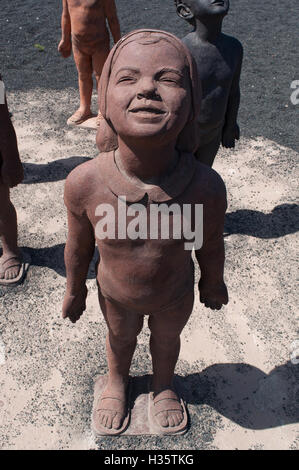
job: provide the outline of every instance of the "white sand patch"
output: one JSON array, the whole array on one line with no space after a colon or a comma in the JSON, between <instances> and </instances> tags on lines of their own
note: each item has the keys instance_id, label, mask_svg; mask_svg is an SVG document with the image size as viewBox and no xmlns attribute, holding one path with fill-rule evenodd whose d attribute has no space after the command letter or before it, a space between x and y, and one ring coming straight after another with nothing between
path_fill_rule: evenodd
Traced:
<instances>
[{"instance_id":1,"label":"white sand patch","mask_svg":"<svg viewBox=\"0 0 299 470\"><path fill-rule=\"evenodd\" d=\"M218 430L214 439L213 444L218 448L222 450L246 450L250 449L263 450L289 450L291 446L294 449L298 448L298 425L290 425L274 428L262 430L254 430L246 429L236 425L225 418L223 419L224 428Z\"/></svg>"}]
</instances>

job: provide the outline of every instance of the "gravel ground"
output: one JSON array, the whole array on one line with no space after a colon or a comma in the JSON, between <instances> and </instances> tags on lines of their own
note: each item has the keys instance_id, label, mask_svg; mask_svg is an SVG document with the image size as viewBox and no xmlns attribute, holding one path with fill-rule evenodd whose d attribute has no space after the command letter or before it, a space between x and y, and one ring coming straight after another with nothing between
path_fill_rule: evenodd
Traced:
<instances>
[{"instance_id":1,"label":"gravel ground","mask_svg":"<svg viewBox=\"0 0 299 470\"><path fill-rule=\"evenodd\" d=\"M298 1L262 3L256 0L231 0L231 12L224 22L224 31L235 36L243 43L245 55L242 79L242 100L239 120L243 137L235 151L220 151L215 167L226 181L229 201L225 238L227 258L226 278L230 294L230 304L219 313L209 312L196 303L191 319L182 336L182 350L177 369L186 393L192 422L191 430L183 437L123 437L95 439L89 430L94 377L106 373L104 342L106 327L99 312L93 268L89 272L88 311L76 326L61 321L60 313L65 284L63 250L66 237L66 216L62 198L64 179L72 168L97 154L94 131L67 128L64 122L77 105L77 79L72 57L64 62L56 51L60 33L60 0L49 0L45 6L34 0L2 0L0 23L0 68L7 86L9 103L13 117L26 176L24 183L11 192L19 217L20 245L32 257L32 265L25 283L17 288L0 290L0 448L8 449L298 449L299 388L298 369L293 358L299 342L297 308L298 298L295 291L298 214L297 198L298 108L290 103L291 82L299 78L299 73L296 69ZM117 0L117 5L123 33L142 26L164 29L183 37L190 28L176 16L172 1ZM152 371L148 347L149 332L146 327L141 335L132 366L132 375L143 375ZM38 51L33 44L44 45L44 52ZM96 110L96 95L92 99Z\"/></svg>"}]
</instances>

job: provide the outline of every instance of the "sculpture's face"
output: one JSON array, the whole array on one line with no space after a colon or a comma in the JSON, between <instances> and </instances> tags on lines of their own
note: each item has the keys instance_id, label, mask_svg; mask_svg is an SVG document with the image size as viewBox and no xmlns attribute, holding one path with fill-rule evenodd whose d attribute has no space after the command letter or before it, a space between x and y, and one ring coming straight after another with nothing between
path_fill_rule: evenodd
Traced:
<instances>
[{"instance_id":1,"label":"sculpture's face","mask_svg":"<svg viewBox=\"0 0 299 470\"><path fill-rule=\"evenodd\" d=\"M122 137L159 137L159 141L166 142L171 139L176 139L188 120L191 109L191 102L190 81L184 55L179 52L173 45L163 39L153 44L140 44L137 39L123 47L113 64L107 92L108 115L118 135Z\"/></svg>"},{"instance_id":2,"label":"sculpture's face","mask_svg":"<svg viewBox=\"0 0 299 470\"><path fill-rule=\"evenodd\" d=\"M214 15L223 15L223 16L227 14L229 9L229 0L187 0L182 2L189 6L194 17L197 18Z\"/></svg>"}]
</instances>

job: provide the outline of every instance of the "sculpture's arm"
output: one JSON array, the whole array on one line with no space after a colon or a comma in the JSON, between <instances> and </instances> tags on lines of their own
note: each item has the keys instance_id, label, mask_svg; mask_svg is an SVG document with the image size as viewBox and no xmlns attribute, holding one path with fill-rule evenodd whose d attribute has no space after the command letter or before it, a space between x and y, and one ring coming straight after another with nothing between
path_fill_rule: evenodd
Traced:
<instances>
[{"instance_id":1,"label":"sculpture's arm","mask_svg":"<svg viewBox=\"0 0 299 470\"><path fill-rule=\"evenodd\" d=\"M115 44L116 44L121 37L121 35L120 26L118 18L117 13L115 2L115 0L105 0L105 15L108 21L109 27Z\"/></svg>"},{"instance_id":2,"label":"sculpture's arm","mask_svg":"<svg viewBox=\"0 0 299 470\"><path fill-rule=\"evenodd\" d=\"M80 215L75 214L68 209L68 236L64 253L66 270L67 283L66 292L63 305L63 318L69 317L73 324L79 319L86 307L86 298L87 294L86 281L89 265L92 259L95 247L95 241L93 228L86 214Z\"/></svg>"},{"instance_id":3,"label":"sculpture's arm","mask_svg":"<svg viewBox=\"0 0 299 470\"><path fill-rule=\"evenodd\" d=\"M2 165L0 169L0 175L3 183L12 188L22 182L24 175L22 166L19 155L16 135L9 113L3 83L1 92L5 95L1 98L2 103L4 97L4 104L0 104L0 153L2 160Z\"/></svg>"},{"instance_id":4,"label":"sculpture's arm","mask_svg":"<svg viewBox=\"0 0 299 470\"><path fill-rule=\"evenodd\" d=\"M69 12L67 0L62 0L63 2L63 8L61 20L62 38L62 39L69 40L71 39L71 20Z\"/></svg>"},{"instance_id":5,"label":"sculpture's arm","mask_svg":"<svg viewBox=\"0 0 299 470\"><path fill-rule=\"evenodd\" d=\"M230 148L235 146L235 140L238 140L240 136L240 131L237 123L237 119L240 103L240 79L242 66L243 56L243 49L240 43L238 45L238 61L234 76L232 81L225 118L225 122L223 130L222 141L223 146Z\"/></svg>"},{"instance_id":6,"label":"sculpture's arm","mask_svg":"<svg viewBox=\"0 0 299 470\"><path fill-rule=\"evenodd\" d=\"M203 235L203 245L200 250L194 251L201 270L201 277L199 282L200 300L207 307L214 309L220 309L222 305L227 304L228 300L227 288L224 282L224 268L225 256L223 235L224 223L224 218L227 205L225 188L222 182L222 188L220 187L212 204L204 206Z\"/></svg>"},{"instance_id":7,"label":"sculpture's arm","mask_svg":"<svg viewBox=\"0 0 299 470\"><path fill-rule=\"evenodd\" d=\"M62 0L63 2L63 8L61 20L61 29L62 33L61 40L58 46L58 50L65 59L71 55L71 20L69 12L67 0Z\"/></svg>"}]
</instances>

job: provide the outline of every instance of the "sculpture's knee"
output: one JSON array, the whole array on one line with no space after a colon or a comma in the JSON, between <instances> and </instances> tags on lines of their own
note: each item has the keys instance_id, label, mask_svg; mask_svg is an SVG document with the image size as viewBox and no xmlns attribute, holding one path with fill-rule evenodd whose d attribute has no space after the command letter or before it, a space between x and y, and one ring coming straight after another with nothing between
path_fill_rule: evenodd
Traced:
<instances>
[{"instance_id":1,"label":"sculpture's knee","mask_svg":"<svg viewBox=\"0 0 299 470\"><path fill-rule=\"evenodd\" d=\"M142 321L137 323L139 324L109 330L109 336L110 340L113 344L123 348L130 345L135 342L142 329L143 322Z\"/></svg>"},{"instance_id":2,"label":"sculpture's knee","mask_svg":"<svg viewBox=\"0 0 299 470\"><path fill-rule=\"evenodd\" d=\"M171 331L171 327L166 329L159 327L159 325L153 325L151 326L149 325L151 333L151 342L153 343L161 349L165 349L167 350L180 342L180 332L178 331Z\"/></svg>"},{"instance_id":3,"label":"sculpture's knee","mask_svg":"<svg viewBox=\"0 0 299 470\"><path fill-rule=\"evenodd\" d=\"M78 71L79 80L86 83L87 82L92 81L92 70L86 69L82 69Z\"/></svg>"}]
</instances>

